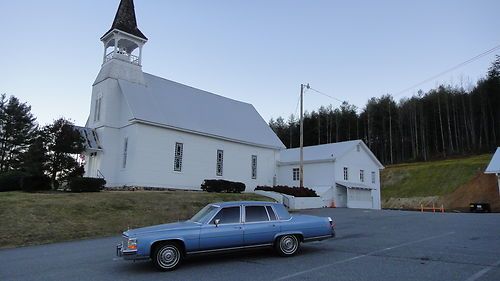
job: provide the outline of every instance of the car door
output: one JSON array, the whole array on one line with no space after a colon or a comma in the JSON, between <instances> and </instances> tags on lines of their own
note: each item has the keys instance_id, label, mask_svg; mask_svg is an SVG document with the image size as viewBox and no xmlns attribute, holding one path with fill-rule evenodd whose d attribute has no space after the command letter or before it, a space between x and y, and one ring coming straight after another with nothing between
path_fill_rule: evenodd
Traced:
<instances>
[{"instance_id":1,"label":"car door","mask_svg":"<svg viewBox=\"0 0 500 281\"><path fill-rule=\"evenodd\" d=\"M277 232L279 232L279 223L275 214L273 210L270 206L254 205L255 206L249 205L250 206L245 206L245 210L244 215L245 215L244 226L244 241L245 245L253 245L268 244L273 243L274 237Z\"/></svg>"},{"instance_id":2,"label":"car door","mask_svg":"<svg viewBox=\"0 0 500 281\"><path fill-rule=\"evenodd\" d=\"M241 206L234 206L232 207L222 207L219 211L210 221L201 227L200 236L200 250L210 250L226 248L238 247L243 245L243 229L241 221ZM219 223L217 226L214 222L219 219Z\"/></svg>"}]
</instances>

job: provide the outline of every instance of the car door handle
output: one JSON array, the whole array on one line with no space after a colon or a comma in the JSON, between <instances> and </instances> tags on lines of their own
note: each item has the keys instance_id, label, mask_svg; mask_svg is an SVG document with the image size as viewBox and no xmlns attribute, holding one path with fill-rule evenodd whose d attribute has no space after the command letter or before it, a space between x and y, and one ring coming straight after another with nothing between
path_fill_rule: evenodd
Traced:
<instances>
[{"instance_id":1,"label":"car door handle","mask_svg":"<svg viewBox=\"0 0 500 281\"><path fill-rule=\"evenodd\" d=\"M240 226L235 226L234 229L242 229L242 227Z\"/></svg>"}]
</instances>

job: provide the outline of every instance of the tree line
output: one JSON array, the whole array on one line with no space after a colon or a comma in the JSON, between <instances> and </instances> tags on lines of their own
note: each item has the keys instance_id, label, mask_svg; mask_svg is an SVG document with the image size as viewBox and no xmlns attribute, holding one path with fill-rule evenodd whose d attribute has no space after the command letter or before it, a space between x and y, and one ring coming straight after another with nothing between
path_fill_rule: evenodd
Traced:
<instances>
[{"instance_id":1,"label":"tree line","mask_svg":"<svg viewBox=\"0 0 500 281\"><path fill-rule=\"evenodd\" d=\"M424 93L421 89L416 95L397 101L389 94L369 99L364 108L358 113L358 108L344 101L337 109L331 105L321 107L316 111L304 113L304 146L323 144L358 139L363 140L382 163L387 164L414 161L424 161L456 155L463 155L493 151L495 147L500 146L500 56L496 56L485 76L467 88L462 85L441 85ZM286 121L281 117L269 120L269 125L288 148L299 147L299 117L292 115Z\"/></svg>"},{"instance_id":2,"label":"tree line","mask_svg":"<svg viewBox=\"0 0 500 281\"><path fill-rule=\"evenodd\" d=\"M0 186L0 190L12 188L4 185L13 185L12 179L35 177L39 180L47 179L52 188L57 188L61 182L70 177L82 176L84 172L83 167L77 158L80 153L84 151L84 142L78 131L74 129L73 122L60 117L51 124L44 126L38 125L29 105L14 96L7 97L4 93L0 97Z\"/></svg>"}]
</instances>

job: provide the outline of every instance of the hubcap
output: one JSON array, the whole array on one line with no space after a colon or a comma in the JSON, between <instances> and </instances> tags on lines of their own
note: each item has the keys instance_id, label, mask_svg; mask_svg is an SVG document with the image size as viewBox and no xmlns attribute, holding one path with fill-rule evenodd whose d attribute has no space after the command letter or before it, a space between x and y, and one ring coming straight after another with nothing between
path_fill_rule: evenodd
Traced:
<instances>
[{"instance_id":1,"label":"hubcap","mask_svg":"<svg viewBox=\"0 0 500 281\"><path fill-rule=\"evenodd\" d=\"M177 248L173 246L165 246L158 252L157 257L158 263L164 268L171 268L175 266L179 261L180 257L180 254Z\"/></svg>"},{"instance_id":2,"label":"hubcap","mask_svg":"<svg viewBox=\"0 0 500 281\"><path fill-rule=\"evenodd\" d=\"M280 248L284 254L293 254L297 249L298 245L297 238L294 236L285 236L281 239L280 244Z\"/></svg>"}]
</instances>

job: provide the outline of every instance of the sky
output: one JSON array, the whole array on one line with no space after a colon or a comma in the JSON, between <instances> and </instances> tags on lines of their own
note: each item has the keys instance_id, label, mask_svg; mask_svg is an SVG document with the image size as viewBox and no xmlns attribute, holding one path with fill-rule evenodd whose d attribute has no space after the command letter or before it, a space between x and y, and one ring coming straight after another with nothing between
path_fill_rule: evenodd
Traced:
<instances>
[{"instance_id":1,"label":"sky","mask_svg":"<svg viewBox=\"0 0 500 281\"><path fill-rule=\"evenodd\" d=\"M304 109L310 112L324 105L340 106L338 99L363 108L369 98L398 93L396 100L414 95L419 89L426 91L442 83L469 86L485 75L498 50L462 67L405 92L399 92L500 44L500 0L488 0L351 1L293 0L216 0L212 1L192 0L173 1L134 0L139 28L149 39L143 50L143 71L158 76L230 98L251 103L266 121L298 113L297 106L301 83L309 83L312 87L337 99L333 99L308 90L304 95ZM84 1L52 0L0 0L0 57L0 93L15 96L32 106L32 111L42 126L60 117L71 119L78 125L84 125L90 110L91 87L102 65L103 45L98 39L110 28L120 0L88 0Z\"/></svg>"}]
</instances>

